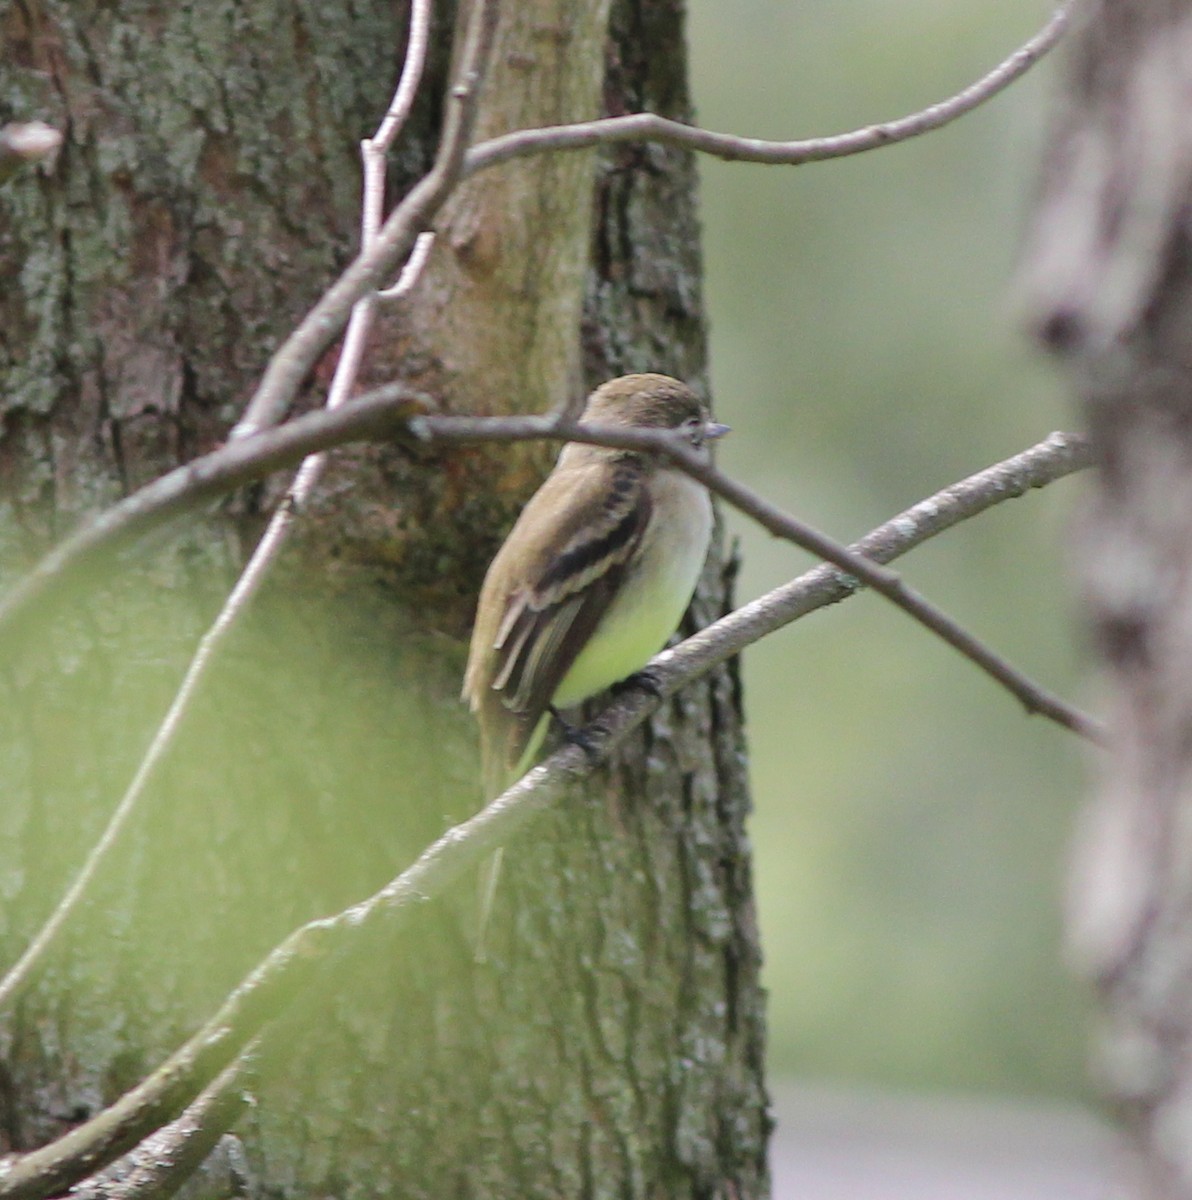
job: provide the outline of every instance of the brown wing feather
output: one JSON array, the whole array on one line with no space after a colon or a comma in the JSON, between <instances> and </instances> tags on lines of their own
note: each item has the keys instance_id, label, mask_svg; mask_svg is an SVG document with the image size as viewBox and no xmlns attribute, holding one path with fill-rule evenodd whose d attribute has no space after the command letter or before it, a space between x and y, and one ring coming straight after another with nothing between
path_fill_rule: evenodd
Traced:
<instances>
[{"instance_id":1,"label":"brown wing feather","mask_svg":"<svg viewBox=\"0 0 1192 1200\"><path fill-rule=\"evenodd\" d=\"M475 628L464 692L480 719L488 790L499 789L522 757L553 695L608 608L627 567L637 551L651 514L642 463L627 457L615 463L598 462L578 480L573 475L565 491L552 485L553 475L532 499L486 576L481 605L489 619ZM514 539L529 534L542 552L534 556L519 552Z\"/></svg>"}]
</instances>

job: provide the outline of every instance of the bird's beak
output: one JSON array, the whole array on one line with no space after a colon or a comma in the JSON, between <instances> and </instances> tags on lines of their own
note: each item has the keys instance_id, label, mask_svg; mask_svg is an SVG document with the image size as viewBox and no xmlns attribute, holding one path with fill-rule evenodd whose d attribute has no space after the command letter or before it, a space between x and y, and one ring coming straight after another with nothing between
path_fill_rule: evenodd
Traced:
<instances>
[{"instance_id":1,"label":"bird's beak","mask_svg":"<svg viewBox=\"0 0 1192 1200\"><path fill-rule=\"evenodd\" d=\"M709 421L705 424L704 431L704 436L706 440L714 440L722 437L731 431L731 427L724 424Z\"/></svg>"}]
</instances>

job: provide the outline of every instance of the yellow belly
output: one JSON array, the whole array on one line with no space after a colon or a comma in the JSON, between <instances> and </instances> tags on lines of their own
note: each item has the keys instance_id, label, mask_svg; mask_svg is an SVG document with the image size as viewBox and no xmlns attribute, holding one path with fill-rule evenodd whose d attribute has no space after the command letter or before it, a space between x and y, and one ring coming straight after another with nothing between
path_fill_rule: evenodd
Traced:
<instances>
[{"instance_id":1,"label":"yellow belly","mask_svg":"<svg viewBox=\"0 0 1192 1200\"><path fill-rule=\"evenodd\" d=\"M689 601L694 584L690 587L655 596L649 600L641 596L623 598L607 613L557 689L552 703L561 708L570 707L624 679L644 666L664 645L677 626Z\"/></svg>"},{"instance_id":2,"label":"yellow belly","mask_svg":"<svg viewBox=\"0 0 1192 1200\"><path fill-rule=\"evenodd\" d=\"M688 497L694 502L680 510L687 518L678 522L672 517L654 523L638 560L640 567L626 578L621 589L551 699L558 708L571 707L640 670L662 648L677 627L693 593L706 555L711 526L711 508L705 490L682 476L672 485L683 491L699 489ZM660 507L666 516L674 512L673 506Z\"/></svg>"}]
</instances>

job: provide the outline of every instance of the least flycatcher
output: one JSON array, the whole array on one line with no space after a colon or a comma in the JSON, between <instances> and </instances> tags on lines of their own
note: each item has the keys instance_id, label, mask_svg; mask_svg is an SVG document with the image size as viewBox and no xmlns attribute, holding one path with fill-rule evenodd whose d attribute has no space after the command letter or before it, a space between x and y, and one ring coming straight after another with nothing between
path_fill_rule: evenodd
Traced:
<instances>
[{"instance_id":1,"label":"least flycatcher","mask_svg":"<svg viewBox=\"0 0 1192 1200\"><path fill-rule=\"evenodd\" d=\"M488 570L480 594L463 691L479 721L486 797L493 798L533 764L553 710L575 705L638 671L664 646L689 603L708 550L713 515L707 489L659 455L569 442L559 455L557 465L525 507ZM674 430L699 451L728 428L712 421L707 408L685 384L661 374L634 374L608 381L591 394L580 419L594 426Z\"/></svg>"}]
</instances>

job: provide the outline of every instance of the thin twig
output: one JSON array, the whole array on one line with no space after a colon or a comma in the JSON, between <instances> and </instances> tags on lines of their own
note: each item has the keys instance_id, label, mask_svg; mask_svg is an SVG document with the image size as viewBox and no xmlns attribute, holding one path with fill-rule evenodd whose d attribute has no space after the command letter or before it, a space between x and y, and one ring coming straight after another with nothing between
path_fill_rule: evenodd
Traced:
<instances>
[{"instance_id":1,"label":"thin twig","mask_svg":"<svg viewBox=\"0 0 1192 1200\"><path fill-rule=\"evenodd\" d=\"M395 283L390 287L375 294L376 301L392 301L406 298L411 293L427 262L435 242L435 234L431 232L423 232L416 238L408 259Z\"/></svg>"},{"instance_id":2,"label":"thin twig","mask_svg":"<svg viewBox=\"0 0 1192 1200\"><path fill-rule=\"evenodd\" d=\"M409 252L416 235L428 229L460 177L521 156L628 141L662 141L729 159L788 165L863 152L929 132L972 110L1012 82L1050 50L1062 36L1077 0L1066 0L1042 30L985 77L946 100L905 118L830 137L791 142L772 142L707 132L646 113L539 130L520 131L478 144L450 172L437 166L408 193L387 219L372 250L359 256L324 294L277 351L233 436L248 436L279 422L308 374L341 329L357 299L380 288L382 280Z\"/></svg>"},{"instance_id":3,"label":"thin twig","mask_svg":"<svg viewBox=\"0 0 1192 1200\"><path fill-rule=\"evenodd\" d=\"M409 115L425 65L431 9L430 0L414 0L411 10L406 56L399 82L387 111L376 134L361 143L362 181L361 253L367 254L373 247L382 223L384 203L386 156ZM375 310L376 292L364 294L354 305L325 406L328 410L338 408L350 395L356 384ZM303 494L289 497L290 502L278 515L283 516L286 507L293 508L305 503L324 466L320 460L317 464L304 464L294 488L303 487ZM414 270L415 279L424 262L424 258ZM458 128L456 136L466 136L466 129Z\"/></svg>"},{"instance_id":4,"label":"thin twig","mask_svg":"<svg viewBox=\"0 0 1192 1200\"><path fill-rule=\"evenodd\" d=\"M849 555L867 564L886 564L934 536L984 512L999 503L1022 496L1031 489L1041 488L1091 465L1090 445L1083 436L1056 432L1033 447L938 492L880 526L849 547ZM846 599L858 591L857 571L823 563L806 574L737 609L656 658L651 668L665 696L687 681L693 672L703 673L767 635L814 610ZM1089 717L1069 710L1070 719L1059 722L1100 744L1105 739L1101 726ZM676 677L673 686L667 680L672 671ZM1028 704L1028 710L1043 712Z\"/></svg>"},{"instance_id":5,"label":"thin twig","mask_svg":"<svg viewBox=\"0 0 1192 1200\"><path fill-rule=\"evenodd\" d=\"M95 1172L173 1118L244 1049L264 1025L328 979L319 969L331 953L349 944L358 927L404 920L559 799L568 784L586 776L668 697L731 656L798 617L856 593L856 580L836 568L823 565L746 605L654 659L649 668L658 682L657 694L631 689L615 700L586 731L588 750L569 744L539 765L474 817L448 831L419 856L418 860L373 896L335 916L306 923L283 941L231 992L215 1016L153 1074L103 1112L50 1145L0 1164L0 1200L40 1200ZM1004 501L1046 485L1087 465L1083 439L1056 433L1041 444L943 490L882 525L853 546L852 551L875 561L888 562L933 536Z\"/></svg>"},{"instance_id":6,"label":"thin twig","mask_svg":"<svg viewBox=\"0 0 1192 1200\"><path fill-rule=\"evenodd\" d=\"M376 135L362 144L364 193L361 248L365 251L371 250L382 222L386 157L398 134L405 124L413 105L425 65L431 14L431 0L413 0L411 11L405 66L387 113ZM423 235L415 244L402 275L409 278L406 288L410 288L425 263L430 247L424 244L426 238L434 235Z\"/></svg>"},{"instance_id":7,"label":"thin twig","mask_svg":"<svg viewBox=\"0 0 1192 1200\"><path fill-rule=\"evenodd\" d=\"M412 0L409 29L402 73L386 114L371 143L383 162L383 158L404 126L412 109L425 67L432 7L431 0ZM376 208L366 213L370 235L380 225L381 207L378 203Z\"/></svg>"},{"instance_id":8,"label":"thin twig","mask_svg":"<svg viewBox=\"0 0 1192 1200\"><path fill-rule=\"evenodd\" d=\"M908 116L835 135L792 141L768 141L708 131L650 113L639 113L565 125L512 132L476 145L467 156L466 174L531 154L577 150L620 142L650 141L696 151L725 160L775 165L796 165L851 155L887 146L930 132L959 118L993 97L1022 75L1060 40L1070 21L1076 0L1067 0L1036 35L986 75L949 98Z\"/></svg>"}]
</instances>

